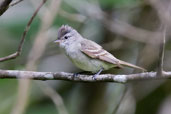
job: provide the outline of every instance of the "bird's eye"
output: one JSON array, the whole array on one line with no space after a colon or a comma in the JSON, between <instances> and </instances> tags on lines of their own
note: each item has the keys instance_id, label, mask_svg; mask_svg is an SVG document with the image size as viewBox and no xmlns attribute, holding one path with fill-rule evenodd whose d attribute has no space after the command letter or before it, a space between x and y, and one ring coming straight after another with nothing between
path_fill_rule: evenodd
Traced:
<instances>
[{"instance_id":1,"label":"bird's eye","mask_svg":"<svg viewBox=\"0 0 171 114\"><path fill-rule=\"evenodd\" d=\"M65 35L64 39L68 39L70 37L66 36Z\"/></svg>"}]
</instances>

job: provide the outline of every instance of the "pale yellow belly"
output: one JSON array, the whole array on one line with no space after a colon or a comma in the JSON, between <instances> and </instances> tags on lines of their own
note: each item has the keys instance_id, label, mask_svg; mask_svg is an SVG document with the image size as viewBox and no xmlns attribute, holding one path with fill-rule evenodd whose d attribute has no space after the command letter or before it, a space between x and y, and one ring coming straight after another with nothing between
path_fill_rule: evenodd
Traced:
<instances>
[{"instance_id":1,"label":"pale yellow belly","mask_svg":"<svg viewBox=\"0 0 171 114\"><path fill-rule=\"evenodd\" d=\"M83 54L84 55L80 55L82 56L78 58L77 59L69 57L73 63L74 64L79 68L85 71L89 71L94 73L98 72L102 67L104 70L107 70L113 67L114 67L114 65L103 61L101 61L97 59L93 59Z\"/></svg>"}]
</instances>

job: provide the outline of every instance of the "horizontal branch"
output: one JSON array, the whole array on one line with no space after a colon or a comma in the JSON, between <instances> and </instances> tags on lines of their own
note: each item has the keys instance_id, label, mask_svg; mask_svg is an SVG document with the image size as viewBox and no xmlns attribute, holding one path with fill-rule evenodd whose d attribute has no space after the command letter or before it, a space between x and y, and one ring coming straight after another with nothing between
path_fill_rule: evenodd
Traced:
<instances>
[{"instance_id":1,"label":"horizontal branch","mask_svg":"<svg viewBox=\"0 0 171 114\"><path fill-rule=\"evenodd\" d=\"M143 73L131 74L126 75L124 74L120 75L108 74L102 74L96 77L96 79L93 78L93 75L77 75L77 76L73 78L73 73L59 72L36 72L28 71L10 70L0 70L0 79L24 79L41 80L64 80L68 81L83 82L109 82L124 83L132 81L143 80L148 80L165 79L170 79L171 77L171 72L163 72L163 73L162 77L158 77L156 76L156 72L147 72Z\"/></svg>"}]
</instances>

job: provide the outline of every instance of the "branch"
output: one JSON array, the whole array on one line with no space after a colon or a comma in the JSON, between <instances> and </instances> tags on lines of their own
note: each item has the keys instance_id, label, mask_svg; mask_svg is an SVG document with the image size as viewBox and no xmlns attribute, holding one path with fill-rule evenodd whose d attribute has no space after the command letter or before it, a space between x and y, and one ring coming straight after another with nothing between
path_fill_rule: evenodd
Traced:
<instances>
[{"instance_id":1,"label":"branch","mask_svg":"<svg viewBox=\"0 0 171 114\"><path fill-rule=\"evenodd\" d=\"M163 72L162 77L157 77L156 72L148 72L142 73L132 74L124 75L126 74L119 75L121 74L116 75L112 74L103 74L96 77L98 78L94 79L93 80L93 75L79 75L74 78L73 77L73 73L59 72L38 72L28 71L10 70L0 70L0 79L24 79L41 80L62 80L78 82L111 82L122 83L126 83L131 81L144 80L148 80L165 79L170 79L171 77L171 71L169 72Z\"/></svg>"},{"instance_id":2,"label":"branch","mask_svg":"<svg viewBox=\"0 0 171 114\"><path fill-rule=\"evenodd\" d=\"M9 5L11 7L23 1L24 0L17 0L13 2Z\"/></svg>"},{"instance_id":3,"label":"branch","mask_svg":"<svg viewBox=\"0 0 171 114\"><path fill-rule=\"evenodd\" d=\"M64 17L65 18L69 20L78 22L82 23L85 22L86 18L84 15L73 13L66 12L65 10L61 9L59 11L59 15Z\"/></svg>"},{"instance_id":4,"label":"branch","mask_svg":"<svg viewBox=\"0 0 171 114\"><path fill-rule=\"evenodd\" d=\"M9 8L9 4L13 1L11 0L4 0L0 2L0 16Z\"/></svg>"},{"instance_id":5,"label":"branch","mask_svg":"<svg viewBox=\"0 0 171 114\"><path fill-rule=\"evenodd\" d=\"M163 31L163 39L162 37L160 43L160 47L159 60L159 64L157 74L157 76L162 76L163 68L164 54L165 47L166 37L166 26L164 26Z\"/></svg>"},{"instance_id":6,"label":"branch","mask_svg":"<svg viewBox=\"0 0 171 114\"><path fill-rule=\"evenodd\" d=\"M46 83L44 82L45 83L42 82L38 84L40 85L39 86L41 90L42 90L44 94L50 97L54 103L59 114L68 114L68 111L67 111L62 98L58 92L51 87Z\"/></svg>"},{"instance_id":7,"label":"branch","mask_svg":"<svg viewBox=\"0 0 171 114\"><path fill-rule=\"evenodd\" d=\"M163 32L163 38L161 38L160 45L160 51L159 55L160 59L159 57L159 62L158 73L157 71L158 76L162 76L163 66L164 54L165 54L164 50L165 51L166 35L167 29L168 24L166 23L164 23L161 19L161 22L163 22ZM168 7L167 11L170 11L171 5L171 1L169 1L169 9ZM160 18L160 15L159 16ZM170 18L170 15L169 16Z\"/></svg>"},{"instance_id":8,"label":"branch","mask_svg":"<svg viewBox=\"0 0 171 114\"><path fill-rule=\"evenodd\" d=\"M80 1L82 0L76 2L67 0L64 0L66 3L75 9L79 12L84 13L87 17L95 19L101 22L105 28L113 33L121 35L125 37L126 38L132 39L141 42L146 43L153 42L155 38L155 40L157 40L161 38L161 33L159 32L148 31L148 30L136 27L128 23L118 19L115 19L109 18L107 13L102 10L99 4L95 4L84 1Z\"/></svg>"},{"instance_id":9,"label":"branch","mask_svg":"<svg viewBox=\"0 0 171 114\"><path fill-rule=\"evenodd\" d=\"M42 12L39 13L42 14L38 16L42 16L40 18L41 24L40 29L37 35L36 36L33 46L29 54L29 56L26 65L26 70L36 70L37 68L37 64L39 60L43 54L44 51L48 42L49 42L49 37L47 36L47 32L51 25L52 25L57 13L60 6L61 0L51 0L47 6L46 10L45 10ZM14 105L13 109L14 111L10 114L24 114L26 110L28 102L29 102L30 91L31 81L29 80L21 80L19 81L18 96L16 102Z\"/></svg>"},{"instance_id":10,"label":"branch","mask_svg":"<svg viewBox=\"0 0 171 114\"><path fill-rule=\"evenodd\" d=\"M31 24L38 12L43 5L46 1L47 0L43 0L43 1L40 5L36 10L32 16L27 24L26 28L25 29L21 38L21 40L19 44L18 48L16 52L5 57L0 58L0 62L6 61L11 59L15 59L17 57L21 54L22 49L26 35L29 30Z\"/></svg>"},{"instance_id":11,"label":"branch","mask_svg":"<svg viewBox=\"0 0 171 114\"><path fill-rule=\"evenodd\" d=\"M126 85L125 87L122 94L121 93L121 98L120 98L118 103L114 109L112 113L113 114L117 114L117 112L119 108L120 107L122 102L123 102L124 98L125 97L128 90L128 87Z\"/></svg>"}]
</instances>

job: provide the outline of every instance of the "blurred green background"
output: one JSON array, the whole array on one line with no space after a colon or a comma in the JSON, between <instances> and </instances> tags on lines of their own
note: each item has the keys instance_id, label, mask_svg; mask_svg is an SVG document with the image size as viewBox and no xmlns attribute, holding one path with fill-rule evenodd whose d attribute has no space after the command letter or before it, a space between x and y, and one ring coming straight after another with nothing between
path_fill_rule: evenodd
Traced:
<instances>
[{"instance_id":1,"label":"blurred green background","mask_svg":"<svg viewBox=\"0 0 171 114\"><path fill-rule=\"evenodd\" d=\"M46 37L39 41L37 47L41 49L41 43L47 40L40 58L36 63L36 71L67 72L71 72L75 73L81 71L76 68L53 42L57 37L57 31L60 26L64 24L67 24L78 30L83 37L95 41L103 46L107 50L120 59L143 67L151 71L157 70L159 46L156 42L155 37L148 37L152 34L159 30L162 20L162 13L167 15L170 4L170 0L148 0L68 0L61 0L56 7L49 9L53 2L58 0L48 0L34 20L26 37L21 56L17 57L16 59L3 62L0 63L0 69L21 70L29 70L33 69L26 67L31 58L29 58L30 51L32 51L35 40L40 32L43 25L47 20L43 21L43 15L48 14L46 18L50 20L48 17L54 16L52 22L47 28L42 30L46 32ZM29 90L27 104L22 113L27 114L108 114L170 114L171 110L171 103L170 88L171 84L169 80L164 80L158 81L139 81L126 84L110 83L79 83L64 81L31 81L28 91ZM41 2L41 0L25 0L8 9L0 18L0 57L2 57L15 52L19 44L21 36L28 21L37 7ZM18 92L21 85L18 80L12 79L0 79L0 114L15 114L14 111L18 101L17 97L19 94ZM164 69L169 71L171 68L170 62L171 62L170 56L171 56L169 37L167 39L164 62ZM128 74L138 72L128 68L122 69L112 69L103 73L124 74ZM56 93L54 95L58 97L53 98L50 93L52 88ZM41 83L48 84L49 89L46 90ZM58 104L54 104L55 98L57 99ZM119 103L122 96L124 96L120 104Z\"/></svg>"}]
</instances>

